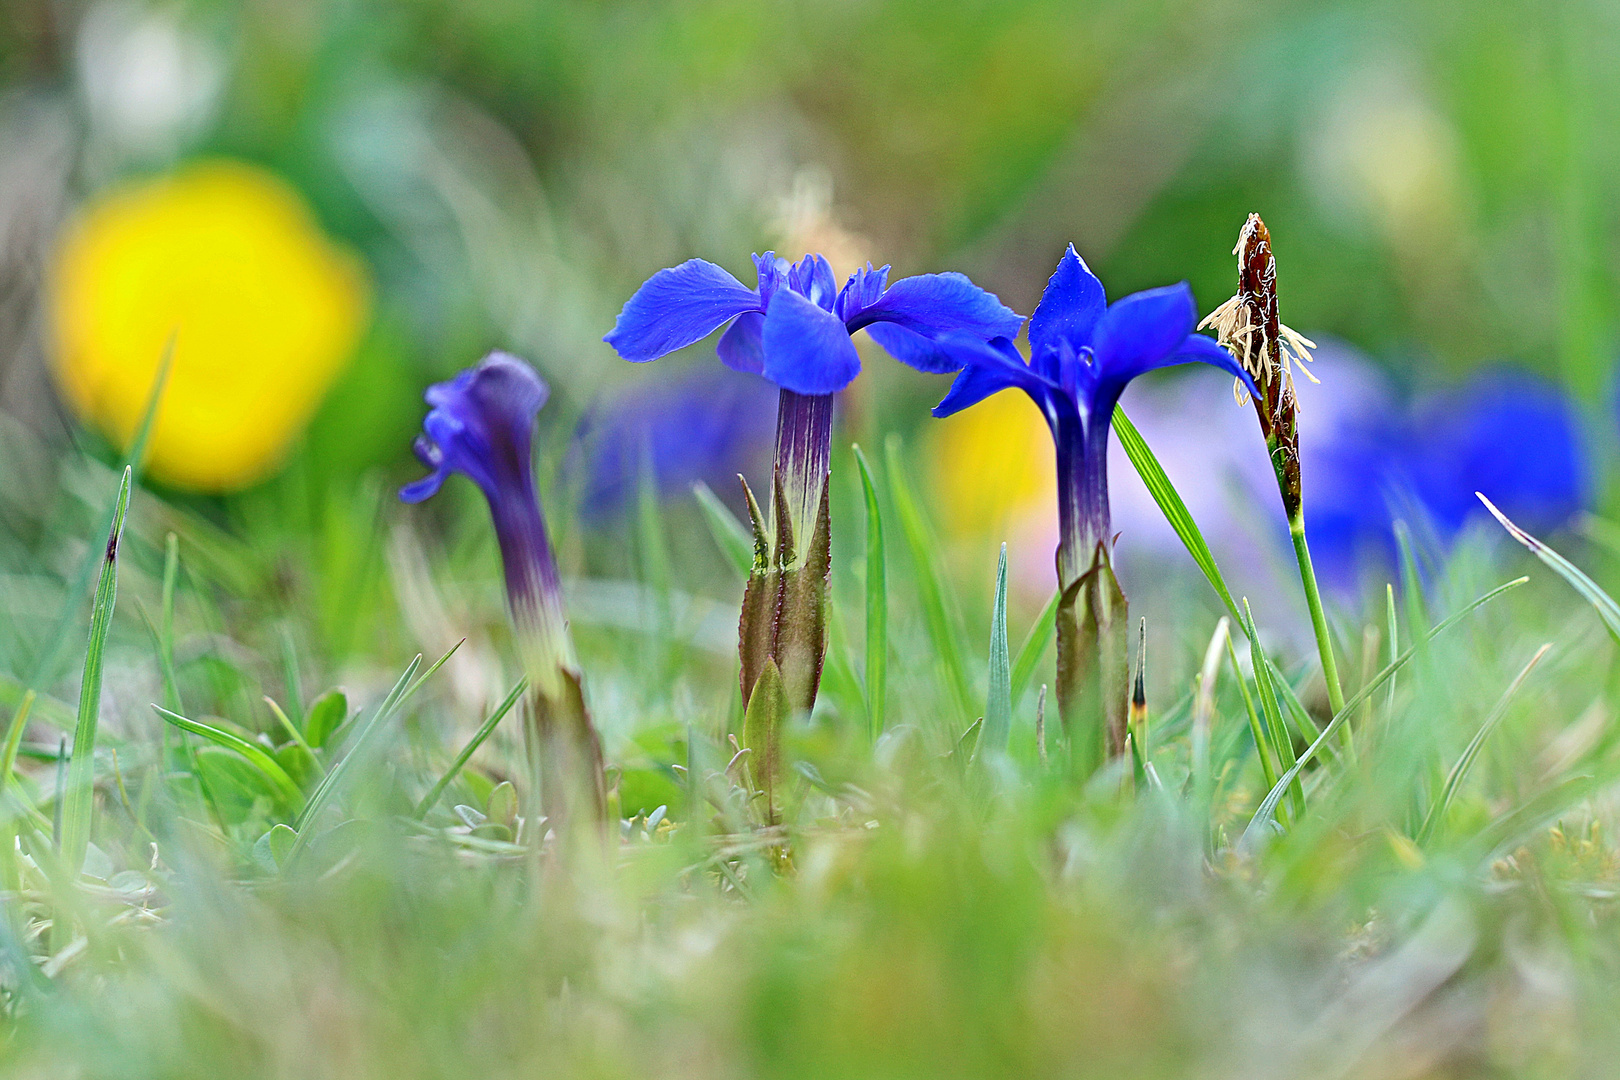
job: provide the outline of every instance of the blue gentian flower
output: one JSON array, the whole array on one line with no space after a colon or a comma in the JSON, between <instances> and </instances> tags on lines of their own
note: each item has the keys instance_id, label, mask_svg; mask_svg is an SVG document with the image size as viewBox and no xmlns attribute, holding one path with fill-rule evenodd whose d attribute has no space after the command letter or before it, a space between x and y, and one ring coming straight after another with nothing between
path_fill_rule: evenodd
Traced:
<instances>
[{"instance_id":1,"label":"blue gentian flower","mask_svg":"<svg viewBox=\"0 0 1620 1080\"><path fill-rule=\"evenodd\" d=\"M964 335L946 335L936 345L963 369L933 414L946 417L1008 387L1025 390L1046 417L1055 442L1058 467L1060 542L1058 557L1060 584L1065 589L1090 568L1099 550L1111 544L1106 462L1113 409L1129 381L1148 371L1189 362L1205 362L1233 374L1254 394L1254 382L1232 355L1212 339L1193 333L1197 315L1191 291L1185 283L1136 293L1109 304L1102 284L1070 246L1062 257L1029 324L1030 359L1026 361L1006 336L983 342Z\"/></svg>"},{"instance_id":2,"label":"blue gentian flower","mask_svg":"<svg viewBox=\"0 0 1620 1080\"><path fill-rule=\"evenodd\" d=\"M924 372L956 371L960 365L930 342L943 333L961 333L982 339L1015 335L1023 319L959 273L924 274L887 284L890 267L858 269L839 290L827 260L819 254L807 255L795 265L770 252L754 256L758 287L749 289L720 266L697 258L653 274L628 301L605 339L623 358L635 362L651 361L698 341L729 321L731 325L718 343L718 355L729 368L760 374L783 389L807 396L829 395L845 388L859 373L861 363L849 336L863 328L894 357Z\"/></svg>"},{"instance_id":3,"label":"blue gentian flower","mask_svg":"<svg viewBox=\"0 0 1620 1080\"><path fill-rule=\"evenodd\" d=\"M1536 532L1557 530L1589 504L1591 484L1584 438L1576 411L1558 386L1524 372L1499 369L1478 374L1459 390L1437 394L1419 405L1414 414L1414 451L1404 464L1413 491L1444 541L1456 536L1470 519L1485 513L1474 493L1481 492L1514 521Z\"/></svg>"},{"instance_id":4,"label":"blue gentian flower","mask_svg":"<svg viewBox=\"0 0 1620 1080\"><path fill-rule=\"evenodd\" d=\"M459 472L472 480L488 500L502 559L509 607L532 677L545 681L557 666L574 666L557 566L538 498L531 461L533 428L537 414L550 394L547 386L526 362L498 350L451 380L431 386L424 396L431 409L423 423L424 433L415 440L414 452L431 474L401 489L401 500L417 504L436 494L449 475Z\"/></svg>"}]
</instances>

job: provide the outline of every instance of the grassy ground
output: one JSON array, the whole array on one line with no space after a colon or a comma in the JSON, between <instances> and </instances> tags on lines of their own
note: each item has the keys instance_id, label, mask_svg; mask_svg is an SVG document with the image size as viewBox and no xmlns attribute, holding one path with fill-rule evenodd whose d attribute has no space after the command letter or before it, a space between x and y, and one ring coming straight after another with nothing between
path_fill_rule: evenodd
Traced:
<instances>
[{"instance_id":1,"label":"grassy ground","mask_svg":"<svg viewBox=\"0 0 1620 1080\"><path fill-rule=\"evenodd\" d=\"M420 1076L1572 1076L1610 1072L1620 1035L1611 1001L1620 984L1611 788L1619 760L1608 681L1613 647L1591 605L1503 537L1478 535L1337 627L1351 695L1415 641L1408 663L1348 712L1354 748L1331 734L1302 769L1299 799L1282 798L1277 827L1251 823L1267 789L1245 702L1262 696L1241 630L1231 653L1210 645L1221 610L1212 593L1174 596L1175 625L1152 627L1145 771L1118 763L1081 785L1064 774L1055 710L1047 710L1044 760L1035 724L1052 657L1030 611L1011 611L1012 732L1005 753L975 742L989 684L990 584L942 568L898 453L873 471L887 540L886 720L873 740L867 679L865 520L852 459L837 460L833 641L820 709L790 731L793 785L783 832L752 828L727 737L740 724L729 633L740 582L692 506L644 507L612 542L625 565L575 580L572 613L622 821L610 852L569 865L530 853L517 710L504 718L430 806L422 801L514 683L489 532L469 491L427 511L395 511L383 492L325 506L290 481L226 508L170 503L135 486L104 649L84 647L117 472L92 462L31 459L14 448L7 676L0 692L19 762L5 792L16 850L1 850L5 1073L19 1077ZM1313 651L1269 637L1266 612L1285 598L1255 598L1262 640L1300 703L1286 752L1303 753L1327 718ZM64 758L85 666L104 678L93 757ZM85 874L75 881L54 854L88 812ZM560 513L565 560L587 568L596 538ZM49 476L67 493L41 518L22 495ZM707 597L685 592L696 566L716 580ZM1472 601L1524 573L1530 580L1469 611ZM154 702L194 721L190 733L159 719ZM28 687L42 687L23 726L14 719ZM94 789L73 786L77 762L90 763ZM785 843L791 865L773 872L771 850ZM57 627L71 643L53 670Z\"/></svg>"}]
</instances>

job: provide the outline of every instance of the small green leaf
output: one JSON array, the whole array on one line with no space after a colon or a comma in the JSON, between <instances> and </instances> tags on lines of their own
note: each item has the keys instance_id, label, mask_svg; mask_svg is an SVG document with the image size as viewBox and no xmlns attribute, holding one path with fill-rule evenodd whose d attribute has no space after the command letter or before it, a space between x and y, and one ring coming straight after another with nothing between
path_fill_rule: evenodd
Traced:
<instances>
[{"instance_id":1,"label":"small green leaf","mask_svg":"<svg viewBox=\"0 0 1620 1080\"><path fill-rule=\"evenodd\" d=\"M490 821L509 828L515 825L518 814L518 801L515 787L508 781L502 781L492 790L486 803L486 818Z\"/></svg>"},{"instance_id":2,"label":"small green leaf","mask_svg":"<svg viewBox=\"0 0 1620 1080\"><path fill-rule=\"evenodd\" d=\"M317 749L325 746L328 739L342 724L347 715L348 708L346 697L342 690L334 689L326 692L310 706L305 727L305 740L312 747Z\"/></svg>"},{"instance_id":3,"label":"small green leaf","mask_svg":"<svg viewBox=\"0 0 1620 1080\"><path fill-rule=\"evenodd\" d=\"M268 832L268 845L272 856L278 866L284 865L297 839L297 832L285 823L277 823Z\"/></svg>"},{"instance_id":4,"label":"small green leaf","mask_svg":"<svg viewBox=\"0 0 1620 1080\"><path fill-rule=\"evenodd\" d=\"M520 680L483 723L459 753L450 766L428 793L416 806L413 816L418 820L422 820L441 795L444 790L462 770L466 763L487 738L491 735L500 721L515 704L527 686L527 680Z\"/></svg>"},{"instance_id":5,"label":"small green leaf","mask_svg":"<svg viewBox=\"0 0 1620 1080\"><path fill-rule=\"evenodd\" d=\"M747 769L751 788L764 802L762 814L765 823L773 825L778 822L777 787L781 762L781 729L789 713L789 703L785 695L781 676L774 659L767 659L745 710L743 746L749 751Z\"/></svg>"},{"instance_id":6,"label":"small green leaf","mask_svg":"<svg viewBox=\"0 0 1620 1080\"><path fill-rule=\"evenodd\" d=\"M154 704L152 708L166 721L184 730L207 739L221 747L233 751L259 769L273 786L273 790L296 812L305 806L304 794L281 765L266 749L229 731L185 717Z\"/></svg>"}]
</instances>

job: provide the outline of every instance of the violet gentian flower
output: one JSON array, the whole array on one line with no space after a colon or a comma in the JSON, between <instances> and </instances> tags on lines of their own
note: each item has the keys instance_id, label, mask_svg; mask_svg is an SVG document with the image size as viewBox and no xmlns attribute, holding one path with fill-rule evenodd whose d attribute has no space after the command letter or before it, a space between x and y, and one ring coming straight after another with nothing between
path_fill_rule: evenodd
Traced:
<instances>
[{"instance_id":1,"label":"violet gentian flower","mask_svg":"<svg viewBox=\"0 0 1620 1080\"><path fill-rule=\"evenodd\" d=\"M601 820L603 812L601 751L597 735L585 708L575 656L567 624L557 565L539 502L532 466L532 435L536 417L549 395L548 387L524 361L504 352L494 352L450 381L431 386L424 395L431 409L414 444L415 455L433 472L399 491L403 501L416 504L434 495L452 473L463 473L479 487L488 502L501 554L509 609L530 688L531 717L541 768L537 783L544 812L555 822L565 818Z\"/></svg>"},{"instance_id":2,"label":"violet gentian flower","mask_svg":"<svg viewBox=\"0 0 1620 1080\"><path fill-rule=\"evenodd\" d=\"M1023 319L959 273L924 274L887 283L890 267L858 269L839 289L826 258L812 253L794 265L768 252L753 256L758 287L748 288L720 266L697 258L653 274L628 301L605 339L627 361L649 362L696 342L730 322L716 348L723 363L735 370L759 374L780 387L778 456L791 522L801 537L812 529L830 449L831 396L851 383L862 366L850 336L863 328L894 357L923 372L955 372L961 365L936 347L931 340L945 333L961 333L982 339L1016 334Z\"/></svg>"},{"instance_id":3,"label":"violet gentian flower","mask_svg":"<svg viewBox=\"0 0 1620 1080\"><path fill-rule=\"evenodd\" d=\"M1107 484L1107 449L1114 407L1129 381L1148 371L1189 362L1204 362L1232 373L1254 392L1253 381L1236 360L1213 340L1193 333L1198 314L1186 283L1136 293L1109 305L1102 285L1070 246L1062 257L1029 324L1030 358L1027 362L1006 336L985 343L965 335L943 335L935 345L964 368L933 415L946 417L1006 388L1020 388L1036 402L1051 428L1057 455L1059 518L1058 700L1076 768L1086 773L1097 766L1103 753L1120 753L1125 732L1125 602L1111 568L1112 539Z\"/></svg>"},{"instance_id":4,"label":"violet gentian flower","mask_svg":"<svg viewBox=\"0 0 1620 1080\"><path fill-rule=\"evenodd\" d=\"M730 322L716 349L727 367L761 375L779 387L776 459L769 516L748 493L755 531L756 561L745 592L739 634L742 696L748 707L745 737L752 755L749 770L769 823L776 820L774 789L779 768L779 718L813 708L826 649L825 600L830 561L827 491L834 395L857 377L861 363L850 336L863 328L897 359L926 372L955 371L961 363L937 347L934 339L949 333L977 341L1016 334L1023 319L959 273L926 274L888 283L889 267L858 269L839 290L826 258L813 254L792 265L769 252L754 257L758 286L749 289L721 267L697 258L656 273L629 299L605 340L630 362L651 361L695 342ZM754 703L756 684L770 687L772 700Z\"/></svg>"}]
</instances>

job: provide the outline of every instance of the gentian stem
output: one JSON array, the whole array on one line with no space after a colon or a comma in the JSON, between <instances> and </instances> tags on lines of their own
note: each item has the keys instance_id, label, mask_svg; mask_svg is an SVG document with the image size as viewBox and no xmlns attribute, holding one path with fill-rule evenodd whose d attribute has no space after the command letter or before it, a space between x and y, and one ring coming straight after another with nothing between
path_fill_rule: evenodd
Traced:
<instances>
[{"instance_id":1,"label":"gentian stem","mask_svg":"<svg viewBox=\"0 0 1620 1080\"><path fill-rule=\"evenodd\" d=\"M830 473L830 450L834 395L804 395L782 388L779 394L776 465L780 477L798 557L802 557L822 500L822 490Z\"/></svg>"}]
</instances>

